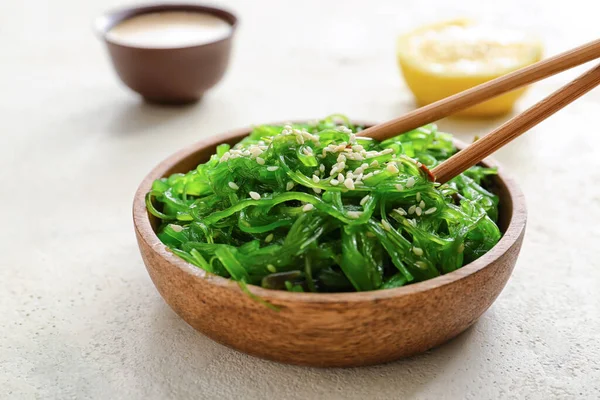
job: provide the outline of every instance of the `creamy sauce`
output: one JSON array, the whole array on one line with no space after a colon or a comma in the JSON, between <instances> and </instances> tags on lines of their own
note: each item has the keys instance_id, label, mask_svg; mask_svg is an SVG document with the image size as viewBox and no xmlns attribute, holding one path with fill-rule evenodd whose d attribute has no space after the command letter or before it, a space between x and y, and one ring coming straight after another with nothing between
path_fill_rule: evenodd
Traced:
<instances>
[{"instance_id":1,"label":"creamy sauce","mask_svg":"<svg viewBox=\"0 0 600 400\"><path fill-rule=\"evenodd\" d=\"M107 39L115 43L136 47L153 48L174 48L200 45L218 41L230 35L232 27L228 22L211 14L196 12L174 11L144 14L130 18L118 24L107 32Z\"/></svg>"}]
</instances>

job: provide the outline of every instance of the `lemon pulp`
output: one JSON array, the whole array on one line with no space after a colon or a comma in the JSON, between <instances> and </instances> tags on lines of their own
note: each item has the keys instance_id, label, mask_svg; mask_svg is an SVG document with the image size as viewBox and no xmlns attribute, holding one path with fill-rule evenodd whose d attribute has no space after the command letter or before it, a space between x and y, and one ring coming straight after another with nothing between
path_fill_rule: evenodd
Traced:
<instances>
[{"instance_id":1,"label":"lemon pulp","mask_svg":"<svg viewBox=\"0 0 600 400\"><path fill-rule=\"evenodd\" d=\"M398 62L407 84L420 106L428 104L536 62L542 58L542 46L538 40L521 32L479 25L465 20L456 20L423 27L399 37L397 50ZM509 112L518 98L525 92L524 87L463 111L461 115L491 116Z\"/></svg>"}]
</instances>

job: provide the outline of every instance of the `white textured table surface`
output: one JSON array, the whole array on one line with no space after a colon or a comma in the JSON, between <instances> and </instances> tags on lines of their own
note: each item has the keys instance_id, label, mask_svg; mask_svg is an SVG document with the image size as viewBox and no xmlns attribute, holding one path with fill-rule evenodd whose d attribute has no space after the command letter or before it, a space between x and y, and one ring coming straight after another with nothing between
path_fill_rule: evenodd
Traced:
<instances>
[{"instance_id":1,"label":"white textured table surface","mask_svg":"<svg viewBox=\"0 0 600 400\"><path fill-rule=\"evenodd\" d=\"M550 54L598 36L597 8L592 1L575 0L555 6L546 0L487 2L405 1L339 2L227 1L242 19L229 74L200 104L185 108L163 108L147 105L117 83L103 47L90 30L92 18L120 2L62 0L32 3L7 0L0 2L0 203L3 223L0 236L0 398L209 399L269 399L508 398L555 399L600 398L600 184L600 133L596 119L600 110L600 90L596 90L498 153L497 158L519 179L529 204L529 225L522 253L510 282L495 304L474 327L453 341L424 355L387 365L367 368L322 370L287 366L256 359L223 347L195 332L174 314L158 295L144 268L135 243L130 214L132 195L143 176L162 158L199 138L256 122L321 116L338 111L360 119L384 120L412 108L411 98L397 73L394 56L394 36L407 27L442 18L465 15L528 29L542 35ZM469 141L502 121L441 121L440 126ZM519 106L530 104L575 75L573 71L536 85Z\"/></svg>"}]
</instances>

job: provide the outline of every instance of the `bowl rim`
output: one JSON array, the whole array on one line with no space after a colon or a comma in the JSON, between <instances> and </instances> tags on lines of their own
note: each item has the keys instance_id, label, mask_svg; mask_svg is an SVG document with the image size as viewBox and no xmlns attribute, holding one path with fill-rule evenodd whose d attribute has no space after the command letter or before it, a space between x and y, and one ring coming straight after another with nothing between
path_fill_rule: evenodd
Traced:
<instances>
[{"instance_id":1,"label":"bowl rim","mask_svg":"<svg viewBox=\"0 0 600 400\"><path fill-rule=\"evenodd\" d=\"M131 49L161 51L188 49L196 49L203 48L224 42L232 38L239 24L239 18L232 12L223 8L210 5L205 5L194 3L155 3L153 4L143 4L109 10L94 19L93 24L93 28L97 35L104 41L112 45ZM230 32L223 38L210 42L197 45L178 46L168 47L159 47L137 46L125 44L111 40L107 37L108 32L114 27L125 20L144 14L163 12L164 11L187 11L211 14L227 22L231 27Z\"/></svg>"},{"instance_id":2,"label":"bowl rim","mask_svg":"<svg viewBox=\"0 0 600 400\"><path fill-rule=\"evenodd\" d=\"M498 243L480 258L452 272L424 281L397 288L358 292L323 293L299 292L266 289L256 285L246 284L251 293L268 301L315 303L331 304L336 303L354 303L368 301L375 301L406 296L446 286L474 274L492 264L508 251L520 238L525 228L527 216L527 210L524 195L514 180L505 173L501 165L491 158L486 158L482 163L488 166L498 168L498 177L504 184L512 204L512 212L506 230ZM139 186L134 196L133 211L134 227L139 239L165 262L192 276L203 279L206 283L238 292L242 291L237 281L215 275L193 265L173 254L158 238L151 225L145 203L145 197L154 180L165 176L166 172L179 162L204 148L218 145L249 133L253 126L228 131L224 134L207 137L176 152L161 162L148 173ZM353 123L364 126L371 126L374 124L361 121L353 121ZM466 144L456 139L454 139L459 148L464 148Z\"/></svg>"}]
</instances>

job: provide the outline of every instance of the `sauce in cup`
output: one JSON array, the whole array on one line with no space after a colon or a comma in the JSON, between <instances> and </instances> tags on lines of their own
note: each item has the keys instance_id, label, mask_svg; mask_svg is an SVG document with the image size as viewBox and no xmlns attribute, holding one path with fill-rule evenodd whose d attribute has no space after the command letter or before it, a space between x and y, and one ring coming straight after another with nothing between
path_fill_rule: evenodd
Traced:
<instances>
[{"instance_id":1,"label":"sauce in cup","mask_svg":"<svg viewBox=\"0 0 600 400\"><path fill-rule=\"evenodd\" d=\"M129 18L118 24L108 31L106 37L111 42L128 46L148 48L175 48L196 46L211 43L225 38L230 35L232 28L230 23L212 14L198 12L180 11L166 11L160 12L143 14Z\"/></svg>"}]
</instances>

